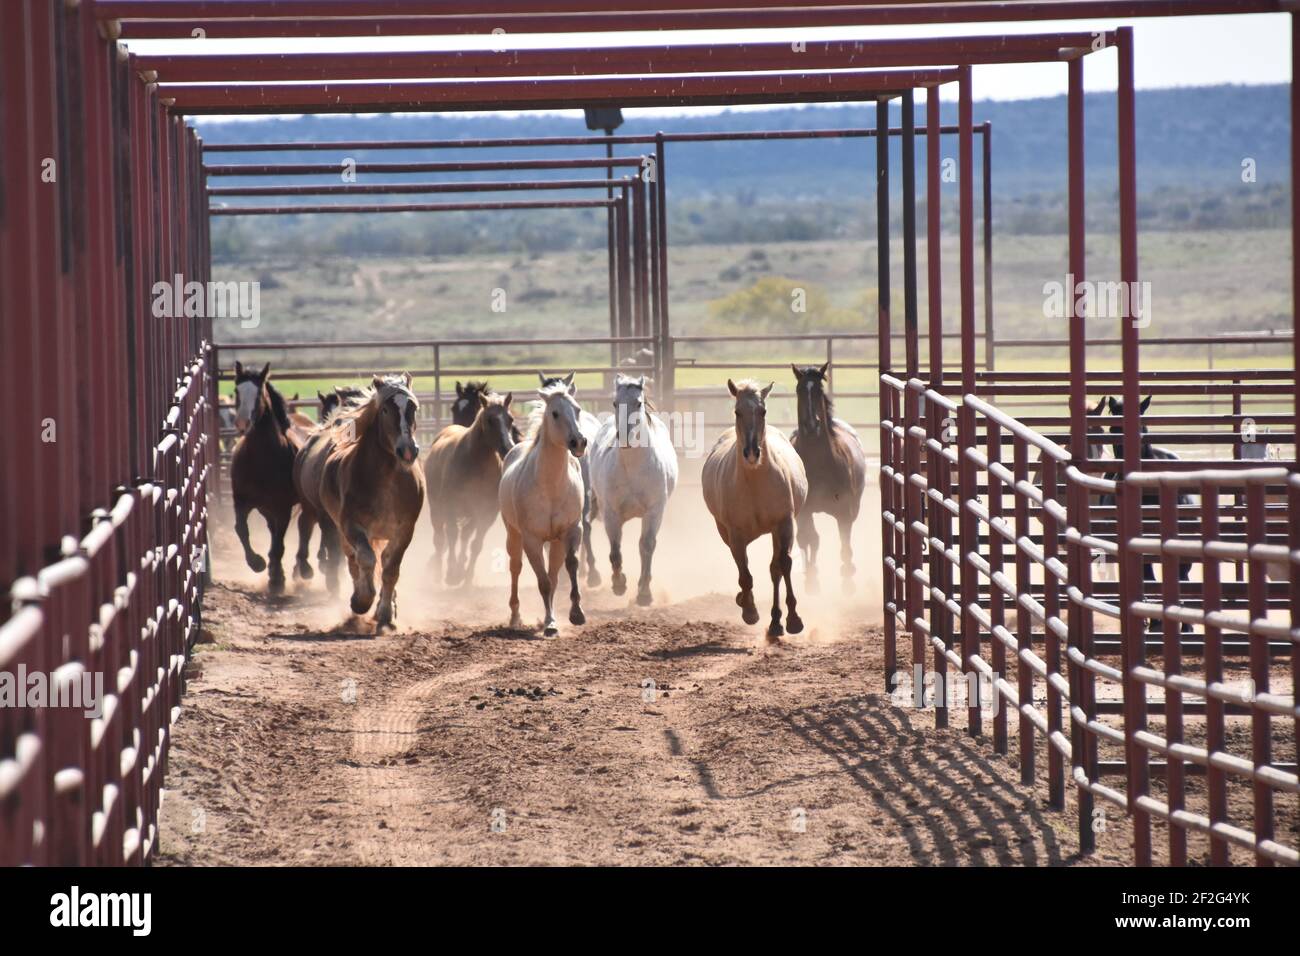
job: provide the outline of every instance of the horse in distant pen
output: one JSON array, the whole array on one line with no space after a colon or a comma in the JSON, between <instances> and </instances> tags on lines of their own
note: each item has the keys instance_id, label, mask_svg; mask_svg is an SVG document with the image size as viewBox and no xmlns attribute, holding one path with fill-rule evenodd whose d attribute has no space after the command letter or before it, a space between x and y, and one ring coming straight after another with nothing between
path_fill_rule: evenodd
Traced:
<instances>
[{"instance_id":1,"label":"horse in distant pen","mask_svg":"<svg viewBox=\"0 0 1300 956\"><path fill-rule=\"evenodd\" d=\"M396 590L402 559L413 537L415 524L424 501L424 477L418 462L419 447L415 437L419 402L410 388L411 375L374 377L367 399L355 407L338 412L333 435L335 445L320 472L319 500L337 529L354 584L350 605L354 614L365 614L375 601L375 564L381 565L382 585L375 613L375 625L381 629L392 624L396 617ZM375 554L382 542L382 554Z\"/></svg>"},{"instance_id":2,"label":"horse in distant pen","mask_svg":"<svg viewBox=\"0 0 1300 956\"><path fill-rule=\"evenodd\" d=\"M478 411L470 426L449 425L436 436L424 465L425 487L434 545L434 581L442 577L443 555L447 556L445 584L470 586L485 534L499 514L498 492L504 458L515 445L511 392L504 397L477 392ZM458 554L458 540L463 544Z\"/></svg>"},{"instance_id":3,"label":"horse in distant pen","mask_svg":"<svg viewBox=\"0 0 1300 956\"><path fill-rule=\"evenodd\" d=\"M291 435L291 424L284 399L270 383L270 363L259 372L250 370L235 362L236 428L241 434L231 455L230 476L235 517L235 531L243 549L246 562L254 572L268 571L268 587L273 594L284 590L285 579L282 563L285 536L298 498L292 479L293 463L297 447ZM271 545L266 560L253 550L249 541L248 514L254 509L264 516L270 532Z\"/></svg>"},{"instance_id":4,"label":"horse in distant pen","mask_svg":"<svg viewBox=\"0 0 1300 956\"><path fill-rule=\"evenodd\" d=\"M817 558L820 541L813 515L818 512L830 514L837 521L840 537L842 586L847 592L853 589L854 568L851 539L852 527L858 516L866 483L866 455L856 431L845 422L833 416L832 402L825 390L829 362L819 366L791 366L796 379L798 426L791 436L791 443L802 460L808 480L808 499L799 515L797 541L804 555L809 591L817 593Z\"/></svg>"}]
</instances>

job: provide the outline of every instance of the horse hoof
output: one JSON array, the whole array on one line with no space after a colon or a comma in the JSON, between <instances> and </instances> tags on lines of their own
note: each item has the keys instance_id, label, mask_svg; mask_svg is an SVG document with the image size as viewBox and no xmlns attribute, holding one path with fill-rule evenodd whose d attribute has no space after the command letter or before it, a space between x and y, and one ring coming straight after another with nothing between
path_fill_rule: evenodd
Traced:
<instances>
[{"instance_id":1,"label":"horse hoof","mask_svg":"<svg viewBox=\"0 0 1300 956\"><path fill-rule=\"evenodd\" d=\"M544 628L543 633L545 637L557 637L559 633L558 625L550 624Z\"/></svg>"},{"instance_id":2,"label":"horse hoof","mask_svg":"<svg viewBox=\"0 0 1300 956\"><path fill-rule=\"evenodd\" d=\"M757 607L751 607L742 608L742 619L746 625L751 625L758 623L760 616Z\"/></svg>"},{"instance_id":3,"label":"horse hoof","mask_svg":"<svg viewBox=\"0 0 1300 956\"><path fill-rule=\"evenodd\" d=\"M285 582L283 577L274 577L268 579L268 593L275 595L282 594L285 589Z\"/></svg>"},{"instance_id":4,"label":"horse hoof","mask_svg":"<svg viewBox=\"0 0 1300 956\"><path fill-rule=\"evenodd\" d=\"M653 604L653 598L651 593L648 589L638 592L636 600L637 605L644 607L649 606Z\"/></svg>"},{"instance_id":5,"label":"horse hoof","mask_svg":"<svg viewBox=\"0 0 1300 956\"><path fill-rule=\"evenodd\" d=\"M766 632L768 640L773 641L777 640L784 634L784 630L779 622L773 621L769 626Z\"/></svg>"},{"instance_id":6,"label":"horse hoof","mask_svg":"<svg viewBox=\"0 0 1300 956\"><path fill-rule=\"evenodd\" d=\"M627 589L627 584L626 577L622 575L614 575L611 579L611 587L612 593L616 596L621 596L625 594Z\"/></svg>"},{"instance_id":7,"label":"horse hoof","mask_svg":"<svg viewBox=\"0 0 1300 956\"><path fill-rule=\"evenodd\" d=\"M350 601L350 606L353 613L359 615L365 614L369 609L373 601L373 597L369 598L363 598L359 595L354 593Z\"/></svg>"},{"instance_id":8,"label":"horse hoof","mask_svg":"<svg viewBox=\"0 0 1300 956\"><path fill-rule=\"evenodd\" d=\"M587 588L594 588L600 586L602 582L601 574L594 570L590 570L587 576L586 583Z\"/></svg>"},{"instance_id":9,"label":"horse hoof","mask_svg":"<svg viewBox=\"0 0 1300 956\"><path fill-rule=\"evenodd\" d=\"M309 562L304 560L295 564L294 570L295 576L303 580L311 580L314 576L314 571Z\"/></svg>"},{"instance_id":10,"label":"horse hoof","mask_svg":"<svg viewBox=\"0 0 1300 956\"><path fill-rule=\"evenodd\" d=\"M267 565L265 560L261 556L254 553L246 553L246 561L250 569L256 573L260 573L266 570Z\"/></svg>"},{"instance_id":11,"label":"horse hoof","mask_svg":"<svg viewBox=\"0 0 1300 956\"><path fill-rule=\"evenodd\" d=\"M571 609L569 616L570 623L574 625L584 625L586 622L585 614L580 606L576 606Z\"/></svg>"},{"instance_id":12,"label":"horse hoof","mask_svg":"<svg viewBox=\"0 0 1300 956\"><path fill-rule=\"evenodd\" d=\"M804 624L797 614L792 613L787 615L786 622L786 628L790 634L798 634L802 632Z\"/></svg>"}]
</instances>

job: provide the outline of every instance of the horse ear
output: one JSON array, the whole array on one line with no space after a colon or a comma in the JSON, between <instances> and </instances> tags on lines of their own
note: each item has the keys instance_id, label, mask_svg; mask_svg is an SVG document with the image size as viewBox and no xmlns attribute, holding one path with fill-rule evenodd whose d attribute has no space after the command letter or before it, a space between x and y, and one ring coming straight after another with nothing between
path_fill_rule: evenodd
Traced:
<instances>
[{"instance_id":1,"label":"horse ear","mask_svg":"<svg viewBox=\"0 0 1300 956\"><path fill-rule=\"evenodd\" d=\"M323 403L325 400L325 395L318 390L317 390L316 394L319 401Z\"/></svg>"},{"instance_id":2,"label":"horse ear","mask_svg":"<svg viewBox=\"0 0 1300 956\"><path fill-rule=\"evenodd\" d=\"M270 362L267 362L264 366L259 376L262 381L265 381L269 379L271 367Z\"/></svg>"},{"instance_id":3,"label":"horse ear","mask_svg":"<svg viewBox=\"0 0 1300 956\"><path fill-rule=\"evenodd\" d=\"M463 387L460 381L458 379L455 383L455 391L458 398L463 396Z\"/></svg>"},{"instance_id":4,"label":"horse ear","mask_svg":"<svg viewBox=\"0 0 1300 956\"><path fill-rule=\"evenodd\" d=\"M1149 394L1141 403L1138 410L1142 413L1145 413L1151 403L1153 396Z\"/></svg>"},{"instance_id":5,"label":"horse ear","mask_svg":"<svg viewBox=\"0 0 1300 956\"><path fill-rule=\"evenodd\" d=\"M575 372L571 371L563 380L564 384L572 388L575 376Z\"/></svg>"},{"instance_id":6,"label":"horse ear","mask_svg":"<svg viewBox=\"0 0 1300 956\"><path fill-rule=\"evenodd\" d=\"M819 368L819 374L824 377L826 375L830 365L829 360Z\"/></svg>"},{"instance_id":7,"label":"horse ear","mask_svg":"<svg viewBox=\"0 0 1300 956\"><path fill-rule=\"evenodd\" d=\"M738 397L738 390L733 380L729 378L727 383L730 393L734 396Z\"/></svg>"},{"instance_id":8,"label":"horse ear","mask_svg":"<svg viewBox=\"0 0 1300 956\"><path fill-rule=\"evenodd\" d=\"M539 379L539 383L543 386L545 386L547 381L546 377L542 371L538 371L537 374Z\"/></svg>"},{"instance_id":9,"label":"horse ear","mask_svg":"<svg viewBox=\"0 0 1300 956\"><path fill-rule=\"evenodd\" d=\"M638 386L644 391L647 382L647 378L645 375L641 375L638 380Z\"/></svg>"},{"instance_id":10,"label":"horse ear","mask_svg":"<svg viewBox=\"0 0 1300 956\"><path fill-rule=\"evenodd\" d=\"M412 375L408 372L403 372L403 378L405 386L408 388L410 387L412 380Z\"/></svg>"},{"instance_id":11,"label":"horse ear","mask_svg":"<svg viewBox=\"0 0 1300 956\"><path fill-rule=\"evenodd\" d=\"M801 380L801 372L798 366L792 363L790 367L797 381Z\"/></svg>"},{"instance_id":12,"label":"horse ear","mask_svg":"<svg viewBox=\"0 0 1300 956\"><path fill-rule=\"evenodd\" d=\"M236 360L234 363L234 370L236 377L242 376L244 372L242 364L240 361Z\"/></svg>"},{"instance_id":13,"label":"horse ear","mask_svg":"<svg viewBox=\"0 0 1300 956\"><path fill-rule=\"evenodd\" d=\"M485 393L481 392L478 394L479 404L480 407L487 407L489 403L488 397Z\"/></svg>"},{"instance_id":14,"label":"horse ear","mask_svg":"<svg viewBox=\"0 0 1300 956\"><path fill-rule=\"evenodd\" d=\"M372 387L376 390L383 388L385 384L383 376L376 374L372 376Z\"/></svg>"},{"instance_id":15,"label":"horse ear","mask_svg":"<svg viewBox=\"0 0 1300 956\"><path fill-rule=\"evenodd\" d=\"M1117 415L1121 414L1119 404L1113 396L1107 396L1106 401L1109 409L1112 415Z\"/></svg>"},{"instance_id":16,"label":"horse ear","mask_svg":"<svg viewBox=\"0 0 1300 956\"><path fill-rule=\"evenodd\" d=\"M511 405L513 394L512 392L508 392L502 401L502 405L507 408Z\"/></svg>"},{"instance_id":17,"label":"horse ear","mask_svg":"<svg viewBox=\"0 0 1300 956\"><path fill-rule=\"evenodd\" d=\"M760 394L762 399L765 400L773 388L775 383L771 382L769 385L762 389Z\"/></svg>"}]
</instances>

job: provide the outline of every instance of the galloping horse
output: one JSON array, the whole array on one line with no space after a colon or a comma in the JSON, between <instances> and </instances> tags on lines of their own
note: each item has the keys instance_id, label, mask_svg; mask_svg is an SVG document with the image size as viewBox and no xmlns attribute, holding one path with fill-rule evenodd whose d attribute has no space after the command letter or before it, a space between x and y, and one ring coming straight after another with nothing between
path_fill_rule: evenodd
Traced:
<instances>
[{"instance_id":1,"label":"galloping horse","mask_svg":"<svg viewBox=\"0 0 1300 956\"><path fill-rule=\"evenodd\" d=\"M641 569L636 602L645 607L653 602L650 587L651 567L657 536L668 500L675 488L678 475L678 463L669 428L652 412L645 396L646 377L634 378L619 374L616 380L614 407L616 416L602 425L589 451L592 498L591 517L597 512L604 521L611 548L612 590L615 595L625 594L627 583L622 567L621 539L624 522L636 518L641 518L640 554Z\"/></svg>"},{"instance_id":2,"label":"galloping horse","mask_svg":"<svg viewBox=\"0 0 1300 956\"><path fill-rule=\"evenodd\" d=\"M317 393L320 404L320 422L306 438L294 459L293 480L300 504L298 523L298 548L295 564L295 574L305 579L313 577L308 557L312 528L318 524L321 532L317 558L325 577L327 589L332 594L337 592L337 575L341 552L337 531L319 499L321 473L325 462L334 448L334 420L339 409L352 407L369 397L362 389L349 386L341 386L328 393Z\"/></svg>"},{"instance_id":3,"label":"galloping horse","mask_svg":"<svg viewBox=\"0 0 1300 956\"><path fill-rule=\"evenodd\" d=\"M596 564L592 536L592 521L595 515L595 503L593 498L590 459L584 456L580 461L583 490L582 539L583 556L587 566L587 587L599 586L601 579ZM580 408L579 413L579 426L589 445L594 442L602 424L592 413ZM573 384L575 372L563 377L554 376L549 377L538 371L540 387L544 389L560 384L568 389L571 395L576 396L576 389ZM616 590L614 594L622 594L623 590Z\"/></svg>"},{"instance_id":4,"label":"galloping horse","mask_svg":"<svg viewBox=\"0 0 1300 956\"><path fill-rule=\"evenodd\" d=\"M425 486L434 542L435 580L441 577L443 551L448 551L446 583L470 585L485 534L500 512L498 495L503 460L515 443L513 436L512 393L503 397L477 392L478 413L469 427L453 424L443 429L434 440L424 466ZM462 521L465 525L462 551L458 558L457 545Z\"/></svg>"},{"instance_id":5,"label":"galloping horse","mask_svg":"<svg viewBox=\"0 0 1300 956\"><path fill-rule=\"evenodd\" d=\"M403 555L410 543L424 496L424 478L418 464L419 447L415 438L418 400L410 388L410 374L374 378L368 399L354 408L339 410L332 430L335 446L321 469L318 499L338 530L353 580L351 607L354 614L364 614L375 600L376 549L384 543L381 557L382 587L374 617L378 629L392 624L396 616L396 587Z\"/></svg>"},{"instance_id":6,"label":"galloping horse","mask_svg":"<svg viewBox=\"0 0 1300 956\"><path fill-rule=\"evenodd\" d=\"M795 520L808 498L808 481L801 458L781 432L766 425L765 399L774 385L761 388L751 380L738 383L728 380L728 387L735 400L736 427L719 438L703 465L702 479L705 502L716 523L720 536L730 549L738 569L740 589L736 600L746 624L756 624L760 618L753 599L753 578L748 569L747 546L764 533L772 536L773 556L769 569L773 586L773 600L768 639L781 637L780 582L783 576L787 594L786 627L791 634L799 634L804 626L797 614L791 575Z\"/></svg>"},{"instance_id":7,"label":"galloping horse","mask_svg":"<svg viewBox=\"0 0 1300 956\"><path fill-rule=\"evenodd\" d=\"M511 578L511 628L521 627L517 581L522 567L522 554L526 554L536 575L545 610L544 635L553 636L559 634L553 611L553 598L557 588L561 559L571 580L569 621L576 626L585 623L578 583L578 549L581 539L584 495L579 460L586 452L587 440L579 425L580 407L573 396L573 386L557 383L537 390L543 404L532 415L526 438L512 449L505 459L499 490L500 509L506 529ZM549 544L549 569L544 549Z\"/></svg>"},{"instance_id":8,"label":"galloping horse","mask_svg":"<svg viewBox=\"0 0 1300 956\"><path fill-rule=\"evenodd\" d=\"M268 587L273 594L284 589L285 577L281 562L284 554L284 540L298 496L293 483L293 464L297 447L290 435L291 426L284 399L270 383L270 363L266 364L260 372L247 370L239 361L234 365L236 386L236 429L241 433L231 456L230 475L235 516L235 529L249 567L258 573L269 568ZM257 510L266 520L271 537L271 546L266 560L253 551L249 542L248 513Z\"/></svg>"},{"instance_id":9,"label":"galloping horse","mask_svg":"<svg viewBox=\"0 0 1300 956\"><path fill-rule=\"evenodd\" d=\"M797 542L804 553L809 591L817 593L817 556L820 543L813 515L820 512L832 515L837 522L840 538L843 588L852 591L854 570L850 532L859 512L866 481L866 456L856 431L844 421L833 417L832 402L824 389L829 362L819 367L792 366L797 385L798 428L792 433L791 442L803 463L808 481L808 499L798 518Z\"/></svg>"}]
</instances>

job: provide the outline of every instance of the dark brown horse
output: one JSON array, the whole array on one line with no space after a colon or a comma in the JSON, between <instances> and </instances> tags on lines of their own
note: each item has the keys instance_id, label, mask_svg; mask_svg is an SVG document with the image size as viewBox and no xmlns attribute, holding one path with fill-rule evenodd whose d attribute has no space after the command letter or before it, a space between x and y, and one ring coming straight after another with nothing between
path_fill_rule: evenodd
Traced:
<instances>
[{"instance_id":1,"label":"dark brown horse","mask_svg":"<svg viewBox=\"0 0 1300 956\"><path fill-rule=\"evenodd\" d=\"M479 396L492 396L496 394L487 381L468 380L463 384L457 380L455 386L457 397L451 406L452 424L467 428L473 425L480 408ZM513 442L518 443L522 438L520 430L511 420L511 437Z\"/></svg>"},{"instance_id":2,"label":"dark brown horse","mask_svg":"<svg viewBox=\"0 0 1300 956\"><path fill-rule=\"evenodd\" d=\"M819 512L831 514L838 523L840 537L843 587L848 591L853 590L852 526L858 515L866 479L866 458L858 434L846 423L833 417L832 403L825 390L828 363L821 366L792 367L797 383L798 428L792 435L791 441L803 462L808 479L808 499L798 518L798 543L804 554L809 591L816 591L819 538L814 522L814 513Z\"/></svg>"},{"instance_id":3,"label":"dark brown horse","mask_svg":"<svg viewBox=\"0 0 1300 956\"><path fill-rule=\"evenodd\" d=\"M454 424L443 429L434 441L424 466L426 494L433 532L435 580L441 578L444 551L447 557L446 585L471 584L484 536L499 514L498 493L504 458L515 444L513 436L512 393L502 397L478 392L479 411L469 428Z\"/></svg>"},{"instance_id":4,"label":"dark brown horse","mask_svg":"<svg viewBox=\"0 0 1300 956\"><path fill-rule=\"evenodd\" d=\"M411 541L417 519L424 502L424 478L418 462L419 447L415 437L419 401L410 388L410 374L374 378L368 398L355 408L339 411L331 428L334 446L322 468L318 500L337 528L354 584L350 607L355 614L365 614L376 600L375 576L377 562L382 568L382 589L374 616L378 629L391 625L396 616L396 590L402 559Z\"/></svg>"},{"instance_id":5,"label":"dark brown horse","mask_svg":"<svg viewBox=\"0 0 1300 956\"><path fill-rule=\"evenodd\" d=\"M237 361L234 367L236 379L236 427L241 435L232 452L230 474L235 515L235 529L249 567L257 573L268 569L269 591L277 593L283 590L285 579L282 563L285 537L298 496L293 483L293 465L297 447L290 433L291 426L285 401L270 383L270 363L266 364L260 372L246 369ZM249 544L248 513L257 510L266 520L271 537L271 545L266 561Z\"/></svg>"}]
</instances>

